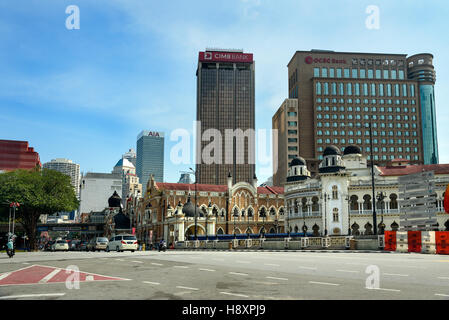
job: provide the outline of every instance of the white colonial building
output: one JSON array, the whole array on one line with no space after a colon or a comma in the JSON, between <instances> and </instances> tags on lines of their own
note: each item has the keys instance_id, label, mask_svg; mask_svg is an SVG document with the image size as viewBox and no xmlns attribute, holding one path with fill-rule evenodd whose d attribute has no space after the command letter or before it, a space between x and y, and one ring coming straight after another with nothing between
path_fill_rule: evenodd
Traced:
<instances>
[{"instance_id":1,"label":"white colonial building","mask_svg":"<svg viewBox=\"0 0 449 320\"><path fill-rule=\"evenodd\" d=\"M337 147L329 146L324 151L317 176L312 178L304 159L300 157L293 159L289 166L285 188L285 198L288 215L285 220L286 231L295 232L301 232L305 230L316 235L368 235L373 234L373 191L371 173L371 166L368 166L367 157L361 154L360 148L356 146L349 146L344 149L343 156ZM444 213L443 204L444 192L449 182L449 164L429 165L410 165L405 159L395 159L386 167L374 166L374 191L378 230L379 234L386 230L397 230L400 222L399 213L399 199L398 177L404 175L427 171L433 171L435 176L437 199L437 218L438 224L434 226L435 230L449 230L449 215Z\"/></svg>"}]
</instances>

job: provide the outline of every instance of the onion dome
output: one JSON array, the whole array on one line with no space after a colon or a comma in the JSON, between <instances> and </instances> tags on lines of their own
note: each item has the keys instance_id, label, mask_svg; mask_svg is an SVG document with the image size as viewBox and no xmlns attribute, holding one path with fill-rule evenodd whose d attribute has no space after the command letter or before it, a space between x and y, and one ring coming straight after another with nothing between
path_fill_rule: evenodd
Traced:
<instances>
[{"instance_id":1,"label":"onion dome","mask_svg":"<svg viewBox=\"0 0 449 320\"><path fill-rule=\"evenodd\" d=\"M332 145L327 147L326 147L323 153L323 156L336 155L341 155L341 153L337 146Z\"/></svg>"},{"instance_id":2,"label":"onion dome","mask_svg":"<svg viewBox=\"0 0 449 320\"><path fill-rule=\"evenodd\" d=\"M349 145L351 146L347 146L344 150L344 151L343 155L356 154L361 154L361 151L359 147L354 145Z\"/></svg>"},{"instance_id":3,"label":"onion dome","mask_svg":"<svg viewBox=\"0 0 449 320\"><path fill-rule=\"evenodd\" d=\"M394 230L398 228L399 226L396 222L395 220L391 225L390 228L391 226L392 230Z\"/></svg>"},{"instance_id":4,"label":"onion dome","mask_svg":"<svg viewBox=\"0 0 449 320\"><path fill-rule=\"evenodd\" d=\"M110 208L116 208L121 207L121 198L115 190L114 193L108 200L108 203Z\"/></svg>"},{"instance_id":5,"label":"onion dome","mask_svg":"<svg viewBox=\"0 0 449 320\"><path fill-rule=\"evenodd\" d=\"M291 162L289 166L291 167L296 166L302 166L306 165L306 162L304 158L300 157L295 157L297 158L294 158Z\"/></svg>"},{"instance_id":6,"label":"onion dome","mask_svg":"<svg viewBox=\"0 0 449 320\"><path fill-rule=\"evenodd\" d=\"M203 216L198 207L197 205L196 210L195 209L194 205L191 201L191 199L189 195L187 203L183 206L182 213L187 217L195 217L195 210L197 215L198 216Z\"/></svg>"}]
</instances>

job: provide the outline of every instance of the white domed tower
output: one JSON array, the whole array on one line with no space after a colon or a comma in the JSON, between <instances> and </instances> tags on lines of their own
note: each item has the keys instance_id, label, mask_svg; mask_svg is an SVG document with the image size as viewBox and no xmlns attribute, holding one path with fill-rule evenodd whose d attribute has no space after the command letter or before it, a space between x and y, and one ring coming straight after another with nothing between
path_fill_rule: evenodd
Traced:
<instances>
[{"instance_id":1,"label":"white domed tower","mask_svg":"<svg viewBox=\"0 0 449 320\"><path fill-rule=\"evenodd\" d=\"M327 147L326 147L323 153L323 159L319 166L319 173L327 173L338 172L345 169L344 162L342 161L341 152L336 146L332 145Z\"/></svg>"},{"instance_id":2,"label":"white domed tower","mask_svg":"<svg viewBox=\"0 0 449 320\"><path fill-rule=\"evenodd\" d=\"M302 157L298 157L293 159L289 165L289 168L287 174L287 182L303 181L308 179L311 178L311 174L309 170L307 168L306 162Z\"/></svg>"},{"instance_id":3,"label":"white domed tower","mask_svg":"<svg viewBox=\"0 0 449 320\"><path fill-rule=\"evenodd\" d=\"M347 169L366 169L367 167L367 159L366 157L362 155L361 149L358 146L352 145L345 147L343 154L343 157L342 157L344 165Z\"/></svg>"}]
</instances>

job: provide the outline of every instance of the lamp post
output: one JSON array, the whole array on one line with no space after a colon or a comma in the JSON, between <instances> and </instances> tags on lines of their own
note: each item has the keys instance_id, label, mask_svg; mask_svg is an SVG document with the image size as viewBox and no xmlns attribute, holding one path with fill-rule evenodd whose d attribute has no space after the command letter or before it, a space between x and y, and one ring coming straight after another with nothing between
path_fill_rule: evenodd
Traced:
<instances>
[{"instance_id":1,"label":"lamp post","mask_svg":"<svg viewBox=\"0 0 449 320\"><path fill-rule=\"evenodd\" d=\"M350 220L350 208L351 200L348 194L345 199L347 202L348 200L348 235L351 235Z\"/></svg>"},{"instance_id":2,"label":"lamp post","mask_svg":"<svg viewBox=\"0 0 449 320\"><path fill-rule=\"evenodd\" d=\"M206 242L208 239L208 221L209 217L212 213L212 205L210 201L209 203L206 216Z\"/></svg>"},{"instance_id":3,"label":"lamp post","mask_svg":"<svg viewBox=\"0 0 449 320\"><path fill-rule=\"evenodd\" d=\"M320 198L324 199L325 214L324 217L324 234L326 237L328 233L327 228L327 200L330 200L330 197L326 192L320 196L322 197Z\"/></svg>"},{"instance_id":4,"label":"lamp post","mask_svg":"<svg viewBox=\"0 0 449 320\"><path fill-rule=\"evenodd\" d=\"M287 228L288 238L290 238L290 228L289 223L291 206L290 207L289 202L287 202Z\"/></svg>"},{"instance_id":5,"label":"lamp post","mask_svg":"<svg viewBox=\"0 0 449 320\"><path fill-rule=\"evenodd\" d=\"M378 192L377 196L377 200L380 202L381 206L381 224L380 222L381 227L380 234L384 234L384 230L383 215L384 200L386 196L383 192Z\"/></svg>"},{"instance_id":6,"label":"lamp post","mask_svg":"<svg viewBox=\"0 0 449 320\"><path fill-rule=\"evenodd\" d=\"M261 231L260 234L262 238L262 234L264 237L265 231L265 219L266 213L265 208L262 208L260 215L261 215L263 219L263 235Z\"/></svg>"},{"instance_id":7,"label":"lamp post","mask_svg":"<svg viewBox=\"0 0 449 320\"><path fill-rule=\"evenodd\" d=\"M371 166L371 170L372 190L372 194L373 204L375 201L375 192L374 173L374 165L373 148L372 133L372 129L371 118L369 122L370 143L370 148ZM377 235L377 218L375 205L373 205L373 218L374 230L374 234Z\"/></svg>"},{"instance_id":8,"label":"lamp post","mask_svg":"<svg viewBox=\"0 0 449 320\"><path fill-rule=\"evenodd\" d=\"M236 239L236 234L235 232L236 224L235 220L237 215L237 212L235 212L233 213L234 223L234 228L233 232L234 236L234 239Z\"/></svg>"},{"instance_id":9,"label":"lamp post","mask_svg":"<svg viewBox=\"0 0 449 320\"><path fill-rule=\"evenodd\" d=\"M197 174L197 170L193 170L192 168L189 168L195 176L195 199L194 212L194 216L195 230L194 232L195 240L197 240L197 204L197 179L198 181Z\"/></svg>"}]
</instances>

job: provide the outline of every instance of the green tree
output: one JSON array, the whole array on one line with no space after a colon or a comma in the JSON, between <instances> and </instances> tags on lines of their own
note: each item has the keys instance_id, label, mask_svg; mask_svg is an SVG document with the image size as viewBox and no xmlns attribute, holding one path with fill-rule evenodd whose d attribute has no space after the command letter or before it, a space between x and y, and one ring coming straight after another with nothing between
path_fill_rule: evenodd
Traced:
<instances>
[{"instance_id":1,"label":"green tree","mask_svg":"<svg viewBox=\"0 0 449 320\"><path fill-rule=\"evenodd\" d=\"M77 210L79 203L74 190L71 184L69 176L53 170L47 169L42 170L17 170L10 172L0 174L0 205L5 208L12 202L17 202L21 204L16 213L17 222L21 223L29 237L31 250L37 250L36 236L37 234L37 224L41 214L53 214L57 212Z\"/></svg>"}]
</instances>

